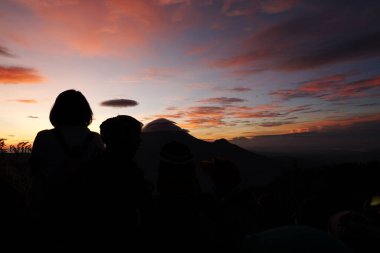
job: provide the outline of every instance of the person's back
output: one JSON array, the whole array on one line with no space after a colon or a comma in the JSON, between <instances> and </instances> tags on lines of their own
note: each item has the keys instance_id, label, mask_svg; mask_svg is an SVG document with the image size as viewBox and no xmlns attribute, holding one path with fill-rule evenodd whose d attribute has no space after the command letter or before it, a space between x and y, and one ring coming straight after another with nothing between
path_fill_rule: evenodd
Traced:
<instances>
[{"instance_id":1,"label":"person's back","mask_svg":"<svg viewBox=\"0 0 380 253\"><path fill-rule=\"evenodd\" d=\"M200 249L207 251L211 250L215 250L216 240L216 234L210 220L206 216L204 209L203 196L200 192L200 188L195 168L196 169L190 149L185 144L174 141L166 144L162 147L160 154L160 160L158 168L158 172L157 189L160 195L156 199L156 224L157 244L160 251L173 252L181 251L184 252L193 252Z\"/></svg>"},{"instance_id":2,"label":"person's back","mask_svg":"<svg viewBox=\"0 0 380 253\"><path fill-rule=\"evenodd\" d=\"M241 187L240 184L241 181L239 169L233 162L227 159L215 157L209 161L206 160L202 162L202 167L205 172L208 173L212 182L214 191L214 209L213 218L218 231L223 251L239 251L240 249L242 238L247 234L258 231L257 212L254 198L250 191Z\"/></svg>"},{"instance_id":3,"label":"person's back","mask_svg":"<svg viewBox=\"0 0 380 253\"><path fill-rule=\"evenodd\" d=\"M144 214L151 200L151 191L146 186L143 172L133 160L135 154L139 146L141 130L141 123L129 116L119 116L105 120L100 126L102 138L106 144L106 148L103 154L91 164L93 165L88 168L89 173L86 177L85 184L86 186L84 198L87 202L85 204L88 211L88 236L90 247L96 249L102 248L103 249L111 247L116 249L127 248L138 245L141 229L141 223L145 218Z\"/></svg>"},{"instance_id":4,"label":"person's back","mask_svg":"<svg viewBox=\"0 0 380 253\"><path fill-rule=\"evenodd\" d=\"M77 175L81 166L93 159L103 151L104 145L99 134L90 131L87 127L92 122L92 111L86 99L79 91L72 90L68 90L61 93L57 98L51 110L49 118L54 128L49 130L44 130L39 132L36 137L33 146L30 162L32 181L28 191L27 200L31 221L31 233L35 236L35 240L38 247L47 247L65 244L69 239L71 233L66 233L65 228L62 226L72 217L66 211L70 203L61 200L68 197L67 185L69 181ZM72 153L78 153L73 159Z\"/></svg>"}]
</instances>

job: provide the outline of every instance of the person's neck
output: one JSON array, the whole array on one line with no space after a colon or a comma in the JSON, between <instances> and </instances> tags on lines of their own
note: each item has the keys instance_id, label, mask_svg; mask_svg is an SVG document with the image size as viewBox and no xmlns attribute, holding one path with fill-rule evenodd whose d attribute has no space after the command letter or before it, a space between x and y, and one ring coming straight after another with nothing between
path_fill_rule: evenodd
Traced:
<instances>
[{"instance_id":1,"label":"person's neck","mask_svg":"<svg viewBox=\"0 0 380 253\"><path fill-rule=\"evenodd\" d=\"M134 153L133 153L129 150L125 148L118 148L110 147L106 147L105 152L110 155L112 156L116 156L122 158L131 159L131 161L134 157Z\"/></svg>"}]
</instances>

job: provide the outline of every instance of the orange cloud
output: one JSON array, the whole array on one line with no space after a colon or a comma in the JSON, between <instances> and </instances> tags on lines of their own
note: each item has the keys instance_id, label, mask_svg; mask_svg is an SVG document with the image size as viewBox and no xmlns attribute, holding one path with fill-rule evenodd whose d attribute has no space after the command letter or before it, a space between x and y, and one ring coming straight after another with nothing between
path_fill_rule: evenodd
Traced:
<instances>
[{"instance_id":1,"label":"orange cloud","mask_svg":"<svg viewBox=\"0 0 380 253\"><path fill-rule=\"evenodd\" d=\"M209 101L219 103L221 106L192 106L183 108L175 107L170 107L166 109L171 113L155 115L153 116L157 118L167 118L180 120L179 124L186 129L197 130L207 127L239 127L246 126L253 123L249 119L254 119L258 121L254 124L265 127L273 127L295 123L298 118L292 115L293 113L308 112L312 109L311 105L302 105L290 107L286 107L275 104L266 104L254 106L234 106L230 104L224 104L222 103L231 101L227 98L212 98L200 102L207 102ZM268 119L276 119L276 121L264 122ZM240 101L233 100L233 101L240 102Z\"/></svg>"},{"instance_id":2,"label":"orange cloud","mask_svg":"<svg viewBox=\"0 0 380 253\"><path fill-rule=\"evenodd\" d=\"M172 114L162 114L154 115L154 118L161 118L176 119L183 118L184 114L180 112Z\"/></svg>"},{"instance_id":3,"label":"orange cloud","mask_svg":"<svg viewBox=\"0 0 380 253\"><path fill-rule=\"evenodd\" d=\"M24 103L30 104L33 103L37 103L37 101L33 99L17 99L19 100L14 100L15 102Z\"/></svg>"},{"instance_id":4,"label":"orange cloud","mask_svg":"<svg viewBox=\"0 0 380 253\"><path fill-rule=\"evenodd\" d=\"M5 66L0 66L0 84L13 84L34 83L40 83L44 81L44 79L36 70L29 68L20 67L14 66L9 67Z\"/></svg>"}]
</instances>

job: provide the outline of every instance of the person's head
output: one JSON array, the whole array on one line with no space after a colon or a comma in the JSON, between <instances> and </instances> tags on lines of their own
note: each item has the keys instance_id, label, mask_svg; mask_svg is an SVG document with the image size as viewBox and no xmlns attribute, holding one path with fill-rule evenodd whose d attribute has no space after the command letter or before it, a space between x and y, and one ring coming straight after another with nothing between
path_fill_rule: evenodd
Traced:
<instances>
[{"instance_id":1,"label":"person's head","mask_svg":"<svg viewBox=\"0 0 380 253\"><path fill-rule=\"evenodd\" d=\"M195 169L195 165L193 161L193 157L189 148L185 144L178 142L174 141L166 144L162 147L160 154L160 160L159 164L158 173L157 190L162 194L190 194L195 193L199 191L199 185Z\"/></svg>"},{"instance_id":2,"label":"person's head","mask_svg":"<svg viewBox=\"0 0 380 253\"><path fill-rule=\"evenodd\" d=\"M92 111L88 102L82 93L76 90L70 89L72 90L67 90L59 94L50 112L49 118L51 123L54 127L61 126L82 126L86 127L91 124L93 115Z\"/></svg>"},{"instance_id":3,"label":"person's head","mask_svg":"<svg viewBox=\"0 0 380 253\"><path fill-rule=\"evenodd\" d=\"M222 195L226 194L236 187L236 186L240 184L241 180L239 168L231 160L224 158L216 157L210 160L206 160L201 162L202 169L210 176L215 192Z\"/></svg>"},{"instance_id":4,"label":"person's head","mask_svg":"<svg viewBox=\"0 0 380 253\"><path fill-rule=\"evenodd\" d=\"M342 241L348 245L355 252L373 252L373 248L377 247L378 242L380 239L380 230L372 221L362 214L355 211L345 210L334 214L330 218L328 224L328 232L334 237Z\"/></svg>"},{"instance_id":5,"label":"person's head","mask_svg":"<svg viewBox=\"0 0 380 253\"><path fill-rule=\"evenodd\" d=\"M107 119L100 126L100 133L105 144L107 150L116 150L126 152L134 156L140 144L141 140L141 129L143 124L134 118L130 116L126 115L119 115L119 116Z\"/></svg>"}]
</instances>

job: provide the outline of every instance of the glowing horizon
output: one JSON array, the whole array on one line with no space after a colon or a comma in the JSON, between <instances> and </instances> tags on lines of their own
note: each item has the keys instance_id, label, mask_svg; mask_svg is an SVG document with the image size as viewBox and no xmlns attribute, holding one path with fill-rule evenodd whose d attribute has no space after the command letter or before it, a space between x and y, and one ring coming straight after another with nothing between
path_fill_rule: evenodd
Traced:
<instances>
[{"instance_id":1,"label":"glowing horizon","mask_svg":"<svg viewBox=\"0 0 380 253\"><path fill-rule=\"evenodd\" d=\"M98 132L102 120L121 114L131 115L146 124L157 118L166 118L175 122L197 138L211 140L319 131L331 127L346 127L356 123L379 121L380 103L380 37L379 18L380 3L336 0L322 4L318 1L280 0L145 0L138 1L120 0L82 1L78 0L5 0L0 3L0 137L7 139L7 144L33 140L38 131L52 128L48 118L49 112L58 94L67 89L77 89L86 96L94 112L94 120L89 129Z\"/></svg>"}]
</instances>

